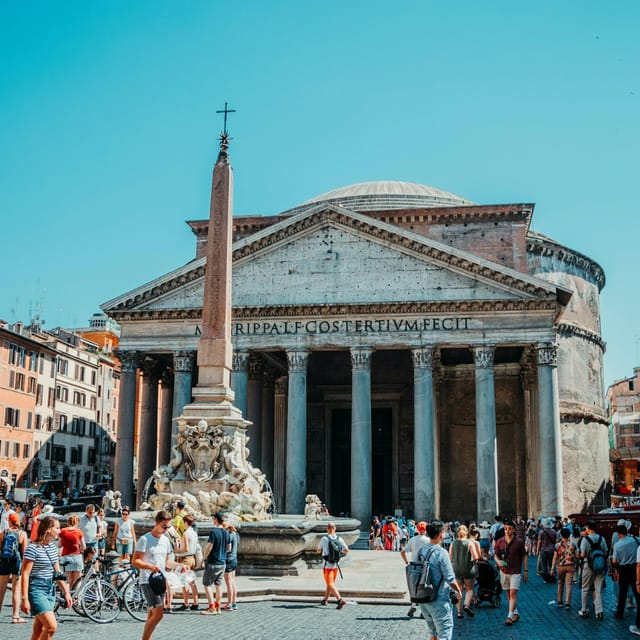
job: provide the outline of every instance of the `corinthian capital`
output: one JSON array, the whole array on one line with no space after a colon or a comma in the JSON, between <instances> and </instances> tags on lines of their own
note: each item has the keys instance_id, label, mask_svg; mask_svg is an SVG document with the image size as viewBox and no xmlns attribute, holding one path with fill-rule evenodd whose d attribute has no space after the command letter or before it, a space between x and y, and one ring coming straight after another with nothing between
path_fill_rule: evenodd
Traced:
<instances>
[{"instance_id":1,"label":"corinthian capital","mask_svg":"<svg viewBox=\"0 0 640 640\"><path fill-rule=\"evenodd\" d=\"M557 366L557 354L558 348L556 344L548 343L546 344L536 345L537 363L538 365Z\"/></svg>"},{"instance_id":2,"label":"corinthian capital","mask_svg":"<svg viewBox=\"0 0 640 640\"><path fill-rule=\"evenodd\" d=\"M305 372L307 368L308 359L309 355L308 351L304 350L293 350L286 352L287 356L289 372Z\"/></svg>"},{"instance_id":3,"label":"corinthian capital","mask_svg":"<svg viewBox=\"0 0 640 640\"><path fill-rule=\"evenodd\" d=\"M191 351L180 351L173 354L173 364L174 372L187 373L192 373L195 357L195 352Z\"/></svg>"},{"instance_id":4,"label":"corinthian capital","mask_svg":"<svg viewBox=\"0 0 640 640\"><path fill-rule=\"evenodd\" d=\"M249 359L248 368L249 375L249 379L254 380L262 380L262 373L264 366L262 361L257 357L252 355Z\"/></svg>"},{"instance_id":5,"label":"corinthian capital","mask_svg":"<svg viewBox=\"0 0 640 640\"><path fill-rule=\"evenodd\" d=\"M354 347L350 349L352 369L369 369L371 363L372 349L369 347Z\"/></svg>"},{"instance_id":6,"label":"corinthian capital","mask_svg":"<svg viewBox=\"0 0 640 640\"><path fill-rule=\"evenodd\" d=\"M248 372L249 357L249 353L246 351L234 351L232 357L232 368L234 372Z\"/></svg>"},{"instance_id":7,"label":"corinthian capital","mask_svg":"<svg viewBox=\"0 0 640 640\"><path fill-rule=\"evenodd\" d=\"M479 346L477 347L473 347L473 352L475 367L481 369L488 369L493 367L494 361L494 346Z\"/></svg>"},{"instance_id":8,"label":"corinthian capital","mask_svg":"<svg viewBox=\"0 0 640 640\"><path fill-rule=\"evenodd\" d=\"M124 373L135 373L138 366L138 362L139 354L137 351L127 351L115 350L114 355L120 360L121 366L121 371Z\"/></svg>"},{"instance_id":9,"label":"corinthian capital","mask_svg":"<svg viewBox=\"0 0 640 640\"><path fill-rule=\"evenodd\" d=\"M430 347L419 347L411 350L414 367L418 369L432 369L434 356L433 349Z\"/></svg>"}]
</instances>

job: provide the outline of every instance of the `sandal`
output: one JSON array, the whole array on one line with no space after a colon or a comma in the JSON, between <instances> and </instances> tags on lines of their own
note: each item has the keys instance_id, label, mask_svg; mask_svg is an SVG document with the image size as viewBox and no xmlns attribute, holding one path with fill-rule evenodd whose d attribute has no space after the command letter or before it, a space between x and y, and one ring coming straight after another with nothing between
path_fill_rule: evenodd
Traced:
<instances>
[{"instance_id":1,"label":"sandal","mask_svg":"<svg viewBox=\"0 0 640 640\"><path fill-rule=\"evenodd\" d=\"M12 624L27 623L27 620L20 617L13 617L12 620Z\"/></svg>"},{"instance_id":2,"label":"sandal","mask_svg":"<svg viewBox=\"0 0 640 640\"><path fill-rule=\"evenodd\" d=\"M459 612L458 614L457 612L457 617L458 619L462 619L463 618L463 614Z\"/></svg>"}]
</instances>

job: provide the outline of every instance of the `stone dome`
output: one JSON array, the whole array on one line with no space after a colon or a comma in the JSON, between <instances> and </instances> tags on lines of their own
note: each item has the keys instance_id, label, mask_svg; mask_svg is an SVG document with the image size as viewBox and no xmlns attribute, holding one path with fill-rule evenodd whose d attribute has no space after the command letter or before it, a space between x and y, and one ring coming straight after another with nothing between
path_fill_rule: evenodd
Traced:
<instances>
[{"instance_id":1,"label":"stone dome","mask_svg":"<svg viewBox=\"0 0 640 640\"><path fill-rule=\"evenodd\" d=\"M418 208L428 208L471 205L475 203L452 193L431 186L399 181L374 181L353 184L323 193L284 213L291 215L312 207L320 203L333 203L354 211L371 211Z\"/></svg>"}]
</instances>

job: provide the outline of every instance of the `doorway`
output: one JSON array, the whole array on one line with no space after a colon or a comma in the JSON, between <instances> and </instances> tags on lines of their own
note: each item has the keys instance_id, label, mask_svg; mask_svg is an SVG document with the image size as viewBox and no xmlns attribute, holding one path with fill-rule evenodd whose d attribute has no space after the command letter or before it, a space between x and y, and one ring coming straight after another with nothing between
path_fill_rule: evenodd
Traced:
<instances>
[{"instance_id":1,"label":"doorway","mask_svg":"<svg viewBox=\"0 0 640 640\"><path fill-rule=\"evenodd\" d=\"M372 490L372 514L393 513L393 473L392 454L393 412L390 407L372 409L371 423L372 427L372 476L371 480ZM337 515L350 512L351 480L351 408L337 408L331 410L330 439L329 451L331 475L329 484L330 488L330 500L329 507L332 513Z\"/></svg>"}]
</instances>

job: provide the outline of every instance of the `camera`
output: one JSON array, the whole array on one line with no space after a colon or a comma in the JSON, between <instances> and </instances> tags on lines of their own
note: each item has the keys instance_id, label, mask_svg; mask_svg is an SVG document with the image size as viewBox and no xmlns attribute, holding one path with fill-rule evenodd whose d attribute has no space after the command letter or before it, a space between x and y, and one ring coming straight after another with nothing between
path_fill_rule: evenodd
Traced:
<instances>
[{"instance_id":1,"label":"camera","mask_svg":"<svg viewBox=\"0 0 640 640\"><path fill-rule=\"evenodd\" d=\"M67 580L67 576L64 572L54 571L53 574L53 580L56 581L65 581Z\"/></svg>"},{"instance_id":2,"label":"camera","mask_svg":"<svg viewBox=\"0 0 640 640\"><path fill-rule=\"evenodd\" d=\"M450 590L449 595L450 600L451 604L455 606L458 602L459 600L457 592L453 590Z\"/></svg>"}]
</instances>

